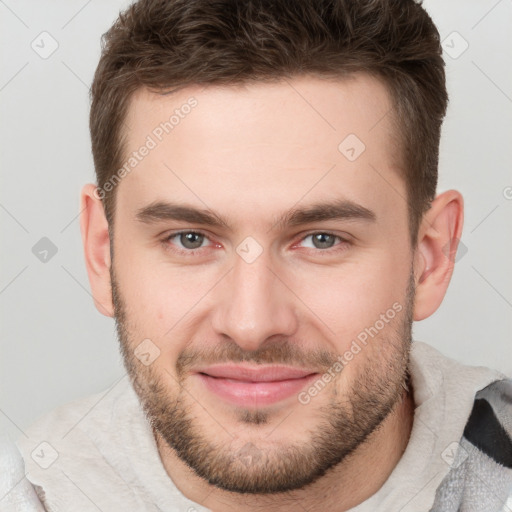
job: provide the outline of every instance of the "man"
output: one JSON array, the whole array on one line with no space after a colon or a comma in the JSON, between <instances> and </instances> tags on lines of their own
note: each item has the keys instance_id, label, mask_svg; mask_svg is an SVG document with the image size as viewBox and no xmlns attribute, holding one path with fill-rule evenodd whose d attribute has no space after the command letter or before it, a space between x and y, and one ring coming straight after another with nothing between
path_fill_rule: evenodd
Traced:
<instances>
[{"instance_id":1,"label":"man","mask_svg":"<svg viewBox=\"0 0 512 512\"><path fill-rule=\"evenodd\" d=\"M495 370L462 366L424 344L412 341L411 324L430 316L441 304L450 280L463 222L463 199L454 189L436 196L438 145L447 99L438 32L423 7L412 1L270 1L142 0L127 8L108 33L93 83L90 128L98 184L83 187L81 225L87 269L96 306L101 313L115 318L127 375L105 393L73 402L39 419L18 443L33 487L47 510L276 511L505 511L511 506L510 382Z\"/></svg>"}]
</instances>

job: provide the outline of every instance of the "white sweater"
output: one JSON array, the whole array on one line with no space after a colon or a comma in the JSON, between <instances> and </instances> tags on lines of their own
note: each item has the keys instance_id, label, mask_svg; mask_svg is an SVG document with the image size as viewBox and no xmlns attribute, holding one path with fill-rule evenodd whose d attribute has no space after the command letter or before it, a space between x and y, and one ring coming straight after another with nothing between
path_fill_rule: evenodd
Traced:
<instances>
[{"instance_id":1,"label":"white sweater","mask_svg":"<svg viewBox=\"0 0 512 512\"><path fill-rule=\"evenodd\" d=\"M17 442L25 462L27 478L34 486L49 512L131 512L203 512L207 509L187 499L174 484L164 469L150 427L126 375L107 391L64 405L39 418ZM455 443L461 439L474 402L476 392L495 380L505 378L500 372L482 367L469 367L447 358L425 343L413 342L411 354L411 374L415 405L414 423L409 443L401 459L381 489L367 500L354 508L352 512L428 512L433 506L437 489L453 465Z\"/></svg>"}]
</instances>

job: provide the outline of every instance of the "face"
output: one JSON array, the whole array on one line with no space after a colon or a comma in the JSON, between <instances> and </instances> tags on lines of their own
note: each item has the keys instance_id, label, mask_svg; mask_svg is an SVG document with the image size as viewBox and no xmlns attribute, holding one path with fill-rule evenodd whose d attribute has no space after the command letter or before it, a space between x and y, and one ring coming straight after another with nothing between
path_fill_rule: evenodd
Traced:
<instances>
[{"instance_id":1,"label":"face","mask_svg":"<svg viewBox=\"0 0 512 512\"><path fill-rule=\"evenodd\" d=\"M236 492L271 493L301 488L317 479L361 445L398 403L407 377L414 290L405 187L400 171L390 118L390 99L381 83L364 75L341 81L327 81L307 76L277 83L261 83L238 87L191 87L166 96L140 91L133 97L127 118L126 155L138 160L117 186L111 275L116 319L125 365L158 439L200 476L220 488ZM175 113L172 125L161 125Z\"/></svg>"}]
</instances>

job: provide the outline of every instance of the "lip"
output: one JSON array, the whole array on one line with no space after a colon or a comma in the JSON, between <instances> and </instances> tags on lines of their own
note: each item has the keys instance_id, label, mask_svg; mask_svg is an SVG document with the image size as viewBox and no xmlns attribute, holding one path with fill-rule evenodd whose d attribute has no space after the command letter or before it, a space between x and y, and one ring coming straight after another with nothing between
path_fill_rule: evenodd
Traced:
<instances>
[{"instance_id":1,"label":"lip","mask_svg":"<svg viewBox=\"0 0 512 512\"><path fill-rule=\"evenodd\" d=\"M203 373L213 377L237 380L251 382L268 382L302 378L316 372L312 370L297 368L281 365L254 366L242 365L225 364L221 365L215 365L195 370L199 373Z\"/></svg>"},{"instance_id":2,"label":"lip","mask_svg":"<svg viewBox=\"0 0 512 512\"><path fill-rule=\"evenodd\" d=\"M214 365L208 367L196 369L196 374L206 389L229 403L244 407L257 407L274 404L297 394L312 380L319 375L316 371L279 365L259 366L237 365Z\"/></svg>"}]
</instances>

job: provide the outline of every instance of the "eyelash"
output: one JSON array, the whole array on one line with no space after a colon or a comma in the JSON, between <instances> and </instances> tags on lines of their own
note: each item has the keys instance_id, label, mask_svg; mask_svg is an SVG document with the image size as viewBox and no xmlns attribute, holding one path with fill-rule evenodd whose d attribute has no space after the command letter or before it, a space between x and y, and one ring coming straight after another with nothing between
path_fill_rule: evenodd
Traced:
<instances>
[{"instance_id":1,"label":"eyelash","mask_svg":"<svg viewBox=\"0 0 512 512\"><path fill-rule=\"evenodd\" d=\"M318 253L330 254L345 250L350 243L347 239L328 231L313 231L304 235L299 241L300 242L313 235L318 234L323 234L331 236L339 240L341 242L331 248L323 249L307 248L314 250ZM207 234L199 230L181 230L183 231L174 232L166 236L162 241L167 250L171 244L171 240L183 234L196 234L204 237L211 242ZM172 251L182 255L192 256L203 249L206 247L202 247L195 249L183 249L175 246Z\"/></svg>"}]
</instances>

